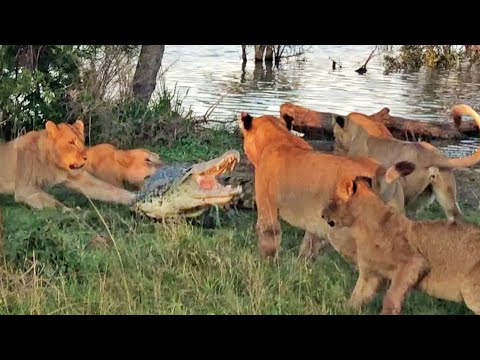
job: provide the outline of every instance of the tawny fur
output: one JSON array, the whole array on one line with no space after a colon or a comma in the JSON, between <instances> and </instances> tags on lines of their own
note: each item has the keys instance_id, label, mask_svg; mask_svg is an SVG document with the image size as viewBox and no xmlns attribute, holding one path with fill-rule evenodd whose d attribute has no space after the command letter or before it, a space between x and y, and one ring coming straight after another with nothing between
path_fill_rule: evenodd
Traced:
<instances>
[{"instance_id":1,"label":"tawny fur","mask_svg":"<svg viewBox=\"0 0 480 360\"><path fill-rule=\"evenodd\" d=\"M359 275L355 288L350 299L350 305L357 309L371 301L381 284L388 279L391 283L384 297L382 314L400 314L405 297L412 288L417 288L437 298L465 303L473 312L480 315L480 227L472 224L451 222L446 220L424 221L413 221L386 204L374 193L366 182L360 179L354 180L349 179L339 181L334 198L321 215L335 228L349 228L356 240Z\"/></svg>"},{"instance_id":2,"label":"tawny fur","mask_svg":"<svg viewBox=\"0 0 480 360\"><path fill-rule=\"evenodd\" d=\"M137 190L142 189L145 179L152 175L161 167L162 163L158 155L145 149L139 149L121 150L109 144L101 144L87 148L87 160L85 166L85 170L96 177L117 187L125 188L125 184L130 184Z\"/></svg>"},{"instance_id":3,"label":"tawny fur","mask_svg":"<svg viewBox=\"0 0 480 360\"><path fill-rule=\"evenodd\" d=\"M257 221L257 230L259 241L259 249L262 256L276 256L280 246L281 232L278 218L280 217L292 225L306 230L300 253L301 257L315 257L316 253L328 239L341 254L355 262L355 242L342 230L338 232L338 237L330 231L328 225L321 218L321 212L333 193L338 177L344 174L369 176L376 179L378 187L387 197L386 201L403 211L403 192L401 186L395 178L401 175L391 170L387 172L377 161L364 157L353 159L314 151L306 141L293 135L274 116L264 116L253 118L247 113L241 113L240 125L243 135L243 145L246 155L255 167L255 196L258 216ZM387 173L389 180L390 185L387 184Z\"/></svg>"},{"instance_id":4,"label":"tawny fur","mask_svg":"<svg viewBox=\"0 0 480 360\"><path fill-rule=\"evenodd\" d=\"M402 141L389 136L379 136L377 129L380 123L371 119L366 115L358 113L352 113L345 117L337 117L337 122L334 126L335 148L337 153L353 156L370 156L376 158L386 167L392 166L394 162L401 161L413 162L416 166L416 171L401 180L405 195L405 204L408 209L418 210L434 199L438 201L450 221L463 219L463 215L456 198L456 184L452 168L472 166L480 161L480 148L472 155L463 158L453 159L443 156L437 148L427 142L412 142ZM460 115L471 115L480 126L480 116L470 107L464 104L453 106L452 115L456 123L461 122Z\"/></svg>"},{"instance_id":5,"label":"tawny fur","mask_svg":"<svg viewBox=\"0 0 480 360\"><path fill-rule=\"evenodd\" d=\"M326 116L322 113L297 105L289 103L285 103L280 106L280 120L289 130L292 128L294 121L296 121L301 124L307 126L315 127L325 121L324 117ZM377 121L370 124L371 131L375 136L386 137L393 137L390 132L383 123Z\"/></svg>"},{"instance_id":6,"label":"tawny fur","mask_svg":"<svg viewBox=\"0 0 480 360\"><path fill-rule=\"evenodd\" d=\"M49 120L44 130L30 132L12 141L0 145L0 163L2 167L0 174L0 193L13 195L16 201L24 203L32 208L41 209L47 207L66 207L44 191L49 187L56 185L62 185L81 193L93 199L124 204L130 203L136 197L133 193L113 186L98 179L91 175L83 169L87 158L84 143L84 127L83 122L79 121L72 125L62 123L57 125Z\"/></svg>"}]
</instances>

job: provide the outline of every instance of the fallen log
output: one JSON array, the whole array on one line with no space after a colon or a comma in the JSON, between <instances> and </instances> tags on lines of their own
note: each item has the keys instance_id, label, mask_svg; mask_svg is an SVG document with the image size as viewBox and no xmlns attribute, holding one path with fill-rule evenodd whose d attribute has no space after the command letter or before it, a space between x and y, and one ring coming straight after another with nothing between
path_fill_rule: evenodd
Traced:
<instances>
[{"instance_id":1,"label":"fallen log","mask_svg":"<svg viewBox=\"0 0 480 360\"><path fill-rule=\"evenodd\" d=\"M418 140L419 138L428 140L435 139L462 139L471 136L478 135L479 128L473 120L463 121L457 129L452 119L442 123L442 122L423 121L408 119L397 116L394 117L390 115L390 108L383 108L382 110L370 116L374 120L379 121L384 123L394 137L406 140Z\"/></svg>"},{"instance_id":2,"label":"fallen log","mask_svg":"<svg viewBox=\"0 0 480 360\"><path fill-rule=\"evenodd\" d=\"M333 152L334 150L334 143L333 141L319 140L308 140L308 143L312 146L314 150L322 152Z\"/></svg>"},{"instance_id":3,"label":"fallen log","mask_svg":"<svg viewBox=\"0 0 480 360\"><path fill-rule=\"evenodd\" d=\"M390 115L390 109L386 107L374 114L369 115L372 120L382 122L385 124L394 137L403 140L463 139L472 136L478 135L479 129L474 120L462 121L458 129L451 118L444 123L409 119ZM305 133L306 137L311 138L325 138L329 139L333 137L333 129L335 113L321 112L313 110L300 106L289 103L283 103L280 108L280 115L284 120L289 128Z\"/></svg>"},{"instance_id":4,"label":"fallen log","mask_svg":"<svg viewBox=\"0 0 480 360\"><path fill-rule=\"evenodd\" d=\"M300 132L305 133L308 138L321 138L333 139L333 127L335 114L326 112L321 112L313 110L300 106L289 103L285 103L280 106L280 116L285 122L289 130L293 129Z\"/></svg>"}]
</instances>

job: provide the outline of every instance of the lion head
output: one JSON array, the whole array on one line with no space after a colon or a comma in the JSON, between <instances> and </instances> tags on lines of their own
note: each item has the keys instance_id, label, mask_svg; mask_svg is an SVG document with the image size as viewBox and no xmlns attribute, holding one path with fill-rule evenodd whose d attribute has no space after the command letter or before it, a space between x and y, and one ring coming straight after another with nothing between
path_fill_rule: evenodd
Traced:
<instances>
[{"instance_id":1,"label":"lion head","mask_svg":"<svg viewBox=\"0 0 480 360\"><path fill-rule=\"evenodd\" d=\"M162 165L159 155L144 149L132 149L130 150L116 150L114 156L119 165L123 167L123 172L125 177L131 184L139 187L143 184L144 180L153 175Z\"/></svg>"},{"instance_id":2,"label":"lion head","mask_svg":"<svg viewBox=\"0 0 480 360\"><path fill-rule=\"evenodd\" d=\"M245 153L251 162L256 166L261 154L265 147L272 144L279 145L286 143L295 145L305 149L311 150L312 148L306 141L291 133L283 123L276 117L271 115L267 115L256 117L252 117L248 112L241 112L239 124L243 137L243 146Z\"/></svg>"},{"instance_id":3,"label":"lion head","mask_svg":"<svg viewBox=\"0 0 480 360\"><path fill-rule=\"evenodd\" d=\"M56 124L51 121L47 121L45 128L46 128L47 137L50 141L51 147L50 151L51 159L57 167L66 171L72 174L78 173L84 166L87 158L86 151L84 144L84 125L82 121L78 120L72 125L64 123Z\"/></svg>"},{"instance_id":4,"label":"lion head","mask_svg":"<svg viewBox=\"0 0 480 360\"><path fill-rule=\"evenodd\" d=\"M343 178L338 181L333 198L323 210L321 217L327 222L330 227L351 227L355 221L362 209L354 208L357 204L351 200L368 192L373 193L371 187L372 185L371 178L359 176L354 179Z\"/></svg>"},{"instance_id":5,"label":"lion head","mask_svg":"<svg viewBox=\"0 0 480 360\"><path fill-rule=\"evenodd\" d=\"M365 135L386 138L394 138L386 126L382 123L374 120L370 117L364 114L353 112L345 116L336 115L333 130L335 141L335 147L337 152L341 154L347 154L352 145L353 141L360 137Z\"/></svg>"},{"instance_id":6,"label":"lion head","mask_svg":"<svg viewBox=\"0 0 480 360\"><path fill-rule=\"evenodd\" d=\"M414 163L406 161L401 161L396 163L387 169L380 167L376 170L374 176L357 176L353 178L350 176L342 176L337 182L336 188L333 197L322 213L322 218L332 227L336 225L340 227L351 226L353 222L354 215L350 207L350 200L355 194L357 190L357 182L362 181L369 186L367 187L381 198L383 202L390 203L391 206L397 209L397 211L404 212L403 203L403 190L400 183L396 182L397 179L410 175L416 168ZM395 197L400 191L402 199L400 204Z\"/></svg>"}]
</instances>

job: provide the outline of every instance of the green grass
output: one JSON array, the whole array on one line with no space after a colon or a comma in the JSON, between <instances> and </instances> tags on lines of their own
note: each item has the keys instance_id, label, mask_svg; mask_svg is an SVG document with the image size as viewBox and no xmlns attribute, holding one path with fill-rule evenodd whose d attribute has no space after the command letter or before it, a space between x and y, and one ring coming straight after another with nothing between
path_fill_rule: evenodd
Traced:
<instances>
[{"instance_id":1,"label":"green grass","mask_svg":"<svg viewBox=\"0 0 480 360\"><path fill-rule=\"evenodd\" d=\"M356 270L332 249L315 262L297 261L298 248L304 232L283 223L283 249L278 263L262 261L258 255L254 225L257 215L251 211L238 211L229 215L221 213L221 226L210 230L184 221L176 223L158 223L136 216L124 207L94 202L95 208L85 197L55 188L53 194L70 207L79 206L82 210L67 214L57 210L36 211L15 203L12 197L0 196L2 206L5 236L3 262L0 266L0 314L353 314L345 305L356 282ZM180 141L175 147L158 149L166 161L192 161L218 155L233 147L239 149L240 139L222 132L214 132L207 140L196 137ZM464 305L439 300L414 292L405 302L405 314L472 314ZM378 314L381 309L381 296L378 297L362 314ZM108 245L103 247L95 246L91 239L99 235L108 240ZM441 217L438 207L433 207L424 217Z\"/></svg>"},{"instance_id":2,"label":"green grass","mask_svg":"<svg viewBox=\"0 0 480 360\"><path fill-rule=\"evenodd\" d=\"M157 152L165 162L192 162L209 160L222 154L231 149L236 149L243 153L242 147L241 134L228 132L225 128L220 128L213 130L200 131L195 135L179 139L174 144L158 146L146 146L150 149Z\"/></svg>"}]
</instances>

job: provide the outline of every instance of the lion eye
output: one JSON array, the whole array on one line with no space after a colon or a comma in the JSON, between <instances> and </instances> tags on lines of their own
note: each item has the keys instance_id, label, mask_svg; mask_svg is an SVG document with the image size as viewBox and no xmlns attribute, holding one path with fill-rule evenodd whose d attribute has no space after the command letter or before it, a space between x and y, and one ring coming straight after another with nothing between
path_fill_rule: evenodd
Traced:
<instances>
[{"instance_id":1,"label":"lion eye","mask_svg":"<svg viewBox=\"0 0 480 360\"><path fill-rule=\"evenodd\" d=\"M73 140L72 140L68 142L70 143L68 144L75 145L75 141Z\"/></svg>"},{"instance_id":2,"label":"lion eye","mask_svg":"<svg viewBox=\"0 0 480 360\"><path fill-rule=\"evenodd\" d=\"M145 158L145 162L150 162L152 161L148 158Z\"/></svg>"}]
</instances>

